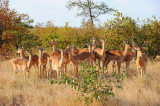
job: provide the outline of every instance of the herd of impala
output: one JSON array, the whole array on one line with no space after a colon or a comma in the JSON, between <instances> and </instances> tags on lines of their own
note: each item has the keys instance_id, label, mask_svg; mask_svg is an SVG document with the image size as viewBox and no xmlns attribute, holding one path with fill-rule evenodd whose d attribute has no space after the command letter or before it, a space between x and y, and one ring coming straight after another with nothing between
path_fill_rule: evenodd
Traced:
<instances>
[{"instance_id":1,"label":"herd of impala","mask_svg":"<svg viewBox=\"0 0 160 106\"><path fill-rule=\"evenodd\" d=\"M64 50L58 50L57 46L57 42L56 39L51 41L49 45L53 47L53 52L49 54L42 51L46 48L42 47L43 48L37 48L39 51L39 56L29 53L28 52L29 56L25 56L25 52L23 48L18 49L17 53L19 53L21 57L12 59L12 62L14 70L14 74L16 74L19 70L23 70L24 74L24 79L26 76L26 72L28 72L28 78L29 76L29 72L31 67L33 66L37 66L39 70L39 74L40 78L44 77L44 73L46 73L48 78L49 78L53 75L50 73L54 70L57 71L57 81L59 78L59 73L63 73L67 74L67 65L71 63L74 67L74 76L78 78L78 65L82 62L80 61L84 61L88 64L93 66L93 64L97 59L98 61L98 72L100 69L100 64L102 61L102 65L103 73L104 75L104 67L108 65L112 60L113 64L113 72L116 72L115 67L117 64L118 71L118 75L120 75L120 70L122 61L123 62L125 62L127 71L129 68L130 63L136 55L136 50L137 52L137 56L136 63L138 72L142 74L141 75L145 73L145 70L147 62L147 57L143 51L143 47L139 47L135 42L133 38L131 44L128 44L130 43L124 41L125 45L125 47L123 51L118 50L114 50L108 49L110 50L105 50L107 39L105 40L101 40L101 43L96 39L94 37L93 40L92 44L85 44L89 47L87 48L82 48L84 49L73 47L75 46L69 46ZM100 45L101 44L103 48L96 48L96 45ZM47 69L47 65L48 63L48 67ZM131 49L131 51L128 50Z\"/></svg>"}]
</instances>

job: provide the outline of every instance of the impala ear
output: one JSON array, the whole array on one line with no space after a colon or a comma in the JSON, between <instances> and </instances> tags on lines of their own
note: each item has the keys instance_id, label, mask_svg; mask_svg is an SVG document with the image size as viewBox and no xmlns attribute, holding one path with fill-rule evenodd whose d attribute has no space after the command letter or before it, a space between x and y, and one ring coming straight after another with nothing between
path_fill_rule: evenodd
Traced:
<instances>
[{"instance_id":1,"label":"impala ear","mask_svg":"<svg viewBox=\"0 0 160 106\"><path fill-rule=\"evenodd\" d=\"M35 48L38 50L41 48L37 47Z\"/></svg>"},{"instance_id":2,"label":"impala ear","mask_svg":"<svg viewBox=\"0 0 160 106\"><path fill-rule=\"evenodd\" d=\"M146 43L146 42L143 38L144 44L143 42L142 48Z\"/></svg>"},{"instance_id":3,"label":"impala ear","mask_svg":"<svg viewBox=\"0 0 160 106\"><path fill-rule=\"evenodd\" d=\"M55 41L57 41L57 38L55 38Z\"/></svg>"},{"instance_id":4,"label":"impala ear","mask_svg":"<svg viewBox=\"0 0 160 106\"><path fill-rule=\"evenodd\" d=\"M89 47L89 43L85 43L87 47L88 45Z\"/></svg>"},{"instance_id":5,"label":"impala ear","mask_svg":"<svg viewBox=\"0 0 160 106\"><path fill-rule=\"evenodd\" d=\"M46 47L42 47L42 50L46 50Z\"/></svg>"},{"instance_id":6,"label":"impala ear","mask_svg":"<svg viewBox=\"0 0 160 106\"><path fill-rule=\"evenodd\" d=\"M92 46L96 46L96 44L92 44Z\"/></svg>"},{"instance_id":7,"label":"impala ear","mask_svg":"<svg viewBox=\"0 0 160 106\"><path fill-rule=\"evenodd\" d=\"M104 40L102 39L99 40L102 42L104 42Z\"/></svg>"},{"instance_id":8,"label":"impala ear","mask_svg":"<svg viewBox=\"0 0 160 106\"><path fill-rule=\"evenodd\" d=\"M24 50L24 47L22 45L21 49Z\"/></svg>"},{"instance_id":9,"label":"impala ear","mask_svg":"<svg viewBox=\"0 0 160 106\"><path fill-rule=\"evenodd\" d=\"M24 51L28 54L30 54L30 52L26 51Z\"/></svg>"},{"instance_id":10,"label":"impala ear","mask_svg":"<svg viewBox=\"0 0 160 106\"><path fill-rule=\"evenodd\" d=\"M124 40L123 43L127 44Z\"/></svg>"}]
</instances>

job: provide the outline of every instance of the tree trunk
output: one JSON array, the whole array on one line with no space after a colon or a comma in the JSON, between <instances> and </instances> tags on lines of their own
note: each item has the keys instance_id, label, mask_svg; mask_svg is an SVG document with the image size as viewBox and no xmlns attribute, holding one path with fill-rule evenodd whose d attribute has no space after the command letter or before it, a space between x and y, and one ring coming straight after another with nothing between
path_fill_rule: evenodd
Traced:
<instances>
[{"instance_id":1,"label":"tree trunk","mask_svg":"<svg viewBox=\"0 0 160 106\"><path fill-rule=\"evenodd\" d=\"M90 1L88 0L87 0L88 2L88 7L90 15L91 24L91 28L92 38L94 36L94 32L93 25L94 25L92 13L90 5Z\"/></svg>"}]
</instances>

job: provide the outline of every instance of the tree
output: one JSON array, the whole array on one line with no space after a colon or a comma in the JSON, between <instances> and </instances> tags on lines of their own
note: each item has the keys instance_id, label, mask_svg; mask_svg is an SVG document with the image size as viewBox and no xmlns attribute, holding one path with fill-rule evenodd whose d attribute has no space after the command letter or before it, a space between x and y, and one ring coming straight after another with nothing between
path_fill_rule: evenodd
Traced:
<instances>
[{"instance_id":1,"label":"tree","mask_svg":"<svg viewBox=\"0 0 160 106\"><path fill-rule=\"evenodd\" d=\"M105 2L101 2L98 6L98 3L93 2L93 0L88 0L80 1L82 0L72 1L70 0L67 4L66 6L69 10L73 8L73 7L77 7L80 12L76 15L79 16L84 16L85 18L89 18L89 20L92 24L92 25L94 24L94 20L97 20L98 16L102 15L100 14L105 14L109 13L113 11L113 9L108 7L108 6Z\"/></svg>"},{"instance_id":2,"label":"tree","mask_svg":"<svg viewBox=\"0 0 160 106\"><path fill-rule=\"evenodd\" d=\"M7 47L10 46L8 45L13 46L12 43L13 43L19 38L15 38L18 36L15 36L17 33L22 35L29 32L28 29L30 26L31 28L30 23L34 22L32 21L34 20L30 20L28 15L26 14L18 14L15 10L11 10L9 7L9 0L0 0L0 54L7 54L4 52L9 52L11 48L12 47Z\"/></svg>"}]
</instances>

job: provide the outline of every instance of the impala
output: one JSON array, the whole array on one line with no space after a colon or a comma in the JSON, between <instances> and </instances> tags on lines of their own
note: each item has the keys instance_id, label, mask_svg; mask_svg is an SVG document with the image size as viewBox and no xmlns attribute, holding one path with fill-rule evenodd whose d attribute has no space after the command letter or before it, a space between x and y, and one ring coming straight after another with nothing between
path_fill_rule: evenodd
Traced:
<instances>
[{"instance_id":1,"label":"impala","mask_svg":"<svg viewBox=\"0 0 160 106\"><path fill-rule=\"evenodd\" d=\"M53 70L57 71L57 80L59 80L59 74L63 72L64 68L64 52L62 49L61 54L60 58L61 57L60 59L58 56L54 55L49 57L48 59L50 66L47 73L48 79L50 75L51 78L51 71L55 71Z\"/></svg>"},{"instance_id":2,"label":"impala","mask_svg":"<svg viewBox=\"0 0 160 106\"><path fill-rule=\"evenodd\" d=\"M78 54L82 53L83 52L89 52L89 49L87 48L77 48L78 52ZM96 38L92 38L93 40L92 45L95 45L96 47L96 45L100 45L100 43ZM85 44L88 46L88 43ZM94 46L91 48L93 49L94 47Z\"/></svg>"},{"instance_id":3,"label":"impala","mask_svg":"<svg viewBox=\"0 0 160 106\"><path fill-rule=\"evenodd\" d=\"M56 56L59 58L61 58L61 50L60 52L57 48L57 39L53 40L48 44L51 45L53 48L53 52L49 54L50 57L55 55ZM68 53L64 53L64 65L65 69L64 67L64 73L67 74L67 66L70 62L69 58Z\"/></svg>"},{"instance_id":4,"label":"impala","mask_svg":"<svg viewBox=\"0 0 160 106\"><path fill-rule=\"evenodd\" d=\"M34 65L36 65L38 68L38 60L40 58L36 55L32 55L31 59L31 63L30 68ZM24 50L23 47L21 48L19 48L17 52L15 52L20 54L20 57L21 59L25 59L29 60L29 56L25 56L24 54Z\"/></svg>"},{"instance_id":5,"label":"impala","mask_svg":"<svg viewBox=\"0 0 160 106\"><path fill-rule=\"evenodd\" d=\"M128 71L130 64L130 63L136 55L136 51L132 45L132 51L127 53L128 54L124 57L123 62L125 62L126 66L126 70Z\"/></svg>"},{"instance_id":6,"label":"impala","mask_svg":"<svg viewBox=\"0 0 160 106\"><path fill-rule=\"evenodd\" d=\"M12 59L12 63L14 71L14 75L15 75L19 72L16 71L21 70L23 70L24 75L24 79L26 76L26 72L28 72L28 76L29 78L29 74L31 62L31 56L32 58L31 53L29 53L29 60L25 59L22 59L18 58Z\"/></svg>"},{"instance_id":7,"label":"impala","mask_svg":"<svg viewBox=\"0 0 160 106\"><path fill-rule=\"evenodd\" d=\"M137 50L137 57L136 61L137 71L141 73L141 77L144 72L145 74L145 71L147 63L147 57L145 53L143 53L143 47L144 46L140 47L134 42L134 39L132 39L132 43L133 47ZM145 40L144 42L143 46L145 44Z\"/></svg>"},{"instance_id":8,"label":"impala","mask_svg":"<svg viewBox=\"0 0 160 106\"><path fill-rule=\"evenodd\" d=\"M98 58L98 72L100 68L100 60L102 60L103 66L102 64L103 72L104 75L104 67L106 55L105 50L105 48L107 40L101 40L102 44L102 49L98 48L95 49L95 56L97 60Z\"/></svg>"},{"instance_id":9,"label":"impala","mask_svg":"<svg viewBox=\"0 0 160 106\"><path fill-rule=\"evenodd\" d=\"M95 53L94 52L95 48L94 47L92 51L92 48L90 44L89 48L90 50L89 51L91 52L83 52L79 54L75 55L72 55L72 51L70 50L74 47L68 46L66 50L69 54L69 58L73 64L74 66L74 71L75 77L78 77L78 66L80 63L81 62L87 60L88 62L88 64L91 59L94 60L95 58Z\"/></svg>"},{"instance_id":10,"label":"impala","mask_svg":"<svg viewBox=\"0 0 160 106\"><path fill-rule=\"evenodd\" d=\"M114 73L115 63L116 61L117 63L118 71L118 75L120 75L121 62L123 62L123 61L127 55L129 47L130 49L131 47L132 46L128 43L124 42L125 44L125 49L123 51L117 50L109 50L105 51L106 55L105 63L107 67L111 60L113 63L113 71Z\"/></svg>"},{"instance_id":11,"label":"impala","mask_svg":"<svg viewBox=\"0 0 160 106\"><path fill-rule=\"evenodd\" d=\"M44 72L46 71L46 67L48 59L46 59L50 56L48 54L44 52L43 54L43 50L45 50L45 48L43 47L41 48L37 47L37 48L39 51L39 66L40 78L45 75Z\"/></svg>"}]
</instances>

